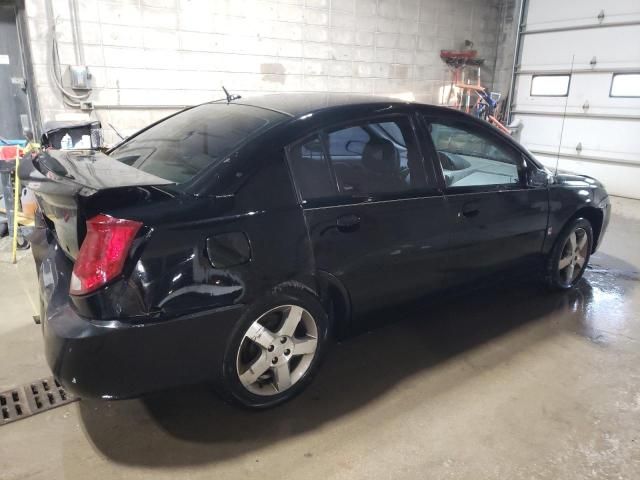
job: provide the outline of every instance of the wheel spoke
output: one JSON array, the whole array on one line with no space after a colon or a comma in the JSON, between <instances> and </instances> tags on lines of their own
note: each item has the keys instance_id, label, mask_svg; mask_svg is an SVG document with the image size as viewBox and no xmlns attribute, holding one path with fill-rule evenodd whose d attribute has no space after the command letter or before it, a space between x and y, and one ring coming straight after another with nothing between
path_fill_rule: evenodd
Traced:
<instances>
[{"instance_id":1,"label":"wheel spoke","mask_svg":"<svg viewBox=\"0 0 640 480\"><path fill-rule=\"evenodd\" d=\"M562 270L569 266L572 260L572 256L571 254L566 256L565 257L560 259L559 264L559 270Z\"/></svg>"},{"instance_id":2,"label":"wheel spoke","mask_svg":"<svg viewBox=\"0 0 640 480\"><path fill-rule=\"evenodd\" d=\"M293 352L294 355L299 355L310 354L314 353L317 347L317 339L309 337L302 339L294 339L293 342L294 345Z\"/></svg>"},{"instance_id":3,"label":"wheel spoke","mask_svg":"<svg viewBox=\"0 0 640 480\"><path fill-rule=\"evenodd\" d=\"M303 309L297 306L291 306L291 307L285 318L282 326L277 333L277 335L293 337L295 331L302 318Z\"/></svg>"},{"instance_id":4,"label":"wheel spoke","mask_svg":"<svg viewBox=\"0 0 640 480\"><path fill-rule=\"evenodd\" d=\"M582 268L583 267L585 259L585 257L578 255L576 260L574 264L580 268Z\"/></svg>"},{"instance_id":5,"label":"wheel spoke","mask_svg":"<svg viewBox=\"0 0 640 480\"><path fill-rule=\"evenodd\" d=\"M574 270L575 269L573 264L571 264L566 268L565 273L565 280L568 284L569 283L573 280Z\"/></svg>"},{"instance_id":6,"label":"wheel spoke","mask_svg":"<svg viewBox=\"0 0 640 480\"><path fill-rule=\"evenodd\" d=\"M572 234L568 237L569 245L570 243L571 252L575 252L577 244L577 239L575 231L571 233Z\"/></svg>"},{"instance_id":7,"label":"wheel spoke","mask_svg":"<svg viewBox=\"0 0 640 480\"><path fill-rule=\"evenodd\" d=\"M276 367L275 367L273 371L274 375L274 387L280 392L285 390L291 386L291 375L288 363L283 363Z\"/></svg>"},{"instance_id":8,"label":"wheel spoke","mask_svg":"<svg viewBox=\"0 0 640 480\"><path fill-rule=\"evenodd\" d=\"M257 322L254 322L248 330L245 335L249 339L264 348L268 348L274 341L273 333Z\"/></svg>"},{"instance_id":9,"label":"wheel spoke","mask_svg":"<svg viewBox=\"0 0 640 480\"><path fill-rule=\"evenodd\" d=\"M262 352L260 356L244 373L239 376L241 383L246 386L250 385L256 382L259 377L266 372L270 365L265 352Z\"/></svg>"},{"instance_id":10,"label":"wheel spoke","mask_svg":"<svg viewBox=\"0 0 640 480\"><path fill-rule=\"evenodd\" d=\"M578 249L581 250L586 246L588 238L587 237L586 233L578 240L577 245Z\"/></svg>"}]
</instances>

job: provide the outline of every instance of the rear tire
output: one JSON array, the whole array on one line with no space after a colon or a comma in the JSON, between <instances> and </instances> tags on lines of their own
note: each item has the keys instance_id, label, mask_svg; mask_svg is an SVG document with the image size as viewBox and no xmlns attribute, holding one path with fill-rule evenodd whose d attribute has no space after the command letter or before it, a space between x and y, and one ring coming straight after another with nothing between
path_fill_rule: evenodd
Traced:
<instances>
[{"instance_id":1,"label":"rear tire","mask_svg":"<svg viewBox=\"0 0 640 480\"><path fill-rule=\"evenodd\" d=\"M593 242L593 230L590 222L582 217L572 220L564 227L555 244L553 249L548 258L546 269L546 283L552 290L565 290L573 288L583 276L590 258Z\"/></svg>"},{"instance_id":2,"label":"rear tire","mask_svg":"<svg viewBox=\"0 0 640 480\"><path fill-rule=\"evenodd\" d=\"M218 393L226 400L249 409L266 409L282 404L302 392L312 380L317 371L326 348L329 331L328 317L319 300L313 294L294 288L270 294L250 307L244 312L232 334L224 356L221 378L217 386Z\"/></svg>"}]
</instances>

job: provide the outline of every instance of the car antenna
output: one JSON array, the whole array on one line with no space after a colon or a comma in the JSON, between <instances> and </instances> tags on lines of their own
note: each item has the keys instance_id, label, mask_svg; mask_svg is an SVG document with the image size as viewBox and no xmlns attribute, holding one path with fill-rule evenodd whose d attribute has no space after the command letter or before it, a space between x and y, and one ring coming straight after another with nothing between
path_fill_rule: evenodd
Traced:
<instances>
[{"instance_id":1,"label":"car antenna","mask_svg":"<svg viewBox=\"0 0 640 480\"><path fill-rule=\"evenodd\" d=\"M230 94L224 86L222 86L222 88L225 94L228 105L231 101L239 99L242 97L240 95L236 95Z\"/></svg>"},{"instance_id":2,"label":"car antenna","mask_svg":"<svg viewBox=\"0 0 640 480\"><path fill-rule=\"evenodd\" d=\"M554 176L558 174L559 162L561 151L562 142L565 122L567 111L567 106L568 102L570 85L574 67L575 52L572 57L569 78L569 84L567 87L567 95L566 95L564 108L561 126L560 137L557 154L556 161Z\"/></svg>"},{"instance_id":3,"label":"car antenna","mask_svg":"<svg viewBox=\"0 0 640 480\"><path fill-rule=\"evenodd\" d=\"M122 140L125 140L125 137L121 135L118 131L111 123L107 122L107 123L118 137Z\"/></svg>"}]
</instances>

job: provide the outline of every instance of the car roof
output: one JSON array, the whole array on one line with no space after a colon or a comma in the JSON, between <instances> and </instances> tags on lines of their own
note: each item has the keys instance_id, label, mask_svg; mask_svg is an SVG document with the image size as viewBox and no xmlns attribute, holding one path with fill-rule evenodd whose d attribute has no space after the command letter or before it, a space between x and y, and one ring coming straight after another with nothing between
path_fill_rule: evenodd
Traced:
<instances>
[{"instance_id":1,"label":"car roof","mask_svg":"<svg viewBox=\"0 0 640 480\"><path fill-rule=\"evenodd\" d=\"M308 113L343 106L376 104L404 105L414 103L396 98L375 95L363 94L333 93L282 93L280 94L270 94L243 98L232 101L235 103L269 109L294 117L298 117Z\"/></svg>"},{"instance_id":2,"label":"car roof","mask_svg":"<svg viewBox=\"0 0 640 480\"><path fill-rule=\"evenodd\" d=\"M490 127L488 123L461 111L448 106L431 104L405 100L401 98L369 94L335 93L317 92L319 93L284 93L257 95L233 100L233 103L272 110L294 118L298 118L312 112L316 113L323 110L336 109L359 105L384 106L403 106L412 105L430 113L434 115L446 115L449 119L464 118L468 121L474 122L479 126ZM539 162L521 145L511 137L502 133L496 127L491 127L494 132L503 135L511 145L523 153L536 165L540 167Z\"/></svg>"}]
</instances>

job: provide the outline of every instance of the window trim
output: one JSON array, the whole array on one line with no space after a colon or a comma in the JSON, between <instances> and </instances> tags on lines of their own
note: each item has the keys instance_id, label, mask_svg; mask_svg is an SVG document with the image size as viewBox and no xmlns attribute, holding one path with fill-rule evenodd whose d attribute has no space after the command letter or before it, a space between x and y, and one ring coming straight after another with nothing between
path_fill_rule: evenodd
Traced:
<instances>
[{"instance_id":1,"label":"window trim","mask_svg":"<svg viewBox=\"0 0 640 480\"><path fill-rule=\"evenodd\" d=\"M431 144L433 161L432 161L442 184L445 194L452 195L471 193L483 193L529 189L526 180L526 172L528 165L526 157L516 148L515 148L497 134L498 132L491 131L492 127L487 124L487 128L459 118L440 118L434 115L420 112L425 132L428 137ZM476 133L482 137L488 137L493 141L503 145L509 151L513 153L520 161L516 166L518 170L518 184L496 184L461 186L447 186L442 166L438 156L438 152L432 134L428 127L432 123L438 123L455 128L461 128L455 125L462 125L464 130Z\"/></svg>"},{"instance_id":2,"label":"window trim","mask_svg":"<svg viewBox=\"0 0 640 480\"><path fill-rule=\"evenodd\" d=\"M285 146L285 155L291 179L294 185L299 204L305 209L333 207L356 204L366 204L425 198L442 195L436 177L429 173L426 162L426 153L422 147L422 142L418 134L419 130L414 117L414 111L403 112L378 113L371 115L359 116L322 126ZM420 159L420 172L425 182L425 187L399 192L385 194L351 195L342 192L334 170L328 143L328 132L332 131L382 120L393 120L399 118L406 118L412 130L413 139ZM301 193L292 168L290 158L291 149L315 136L319 137L323 146L323 152L328 163L331 175L335 183L336 196L305 200Z\"/></svg>"},{"instance_id":3,"label":"window trim","mask_svg":"<svg viewBox=\"0 0 640 480\"><path fill-rule=\"evenodd\" d=\"M529 93L530 97L568 97L570 91L572 79L572 74L562 73L556 73L552 74L536 74L532 75L531 79L531 83ZM568 77L568 80L565 94L534 94L533 89L534 79L538 77Z\"/></svg>"},{"instance_id":4,"label":"window trim","mask_svg":"<svg viewBox=\"0 0 640 480\"><path fill-rule=\"evenodd\" d=\"M609 97L612 98L640 98L640 94L638 95L613 95L613 84L616 76L633 75L640 75L640 71L636 71L638 72L623 72L613 73L611 79L609 93Z\"/></svg>"}]
</instances>

